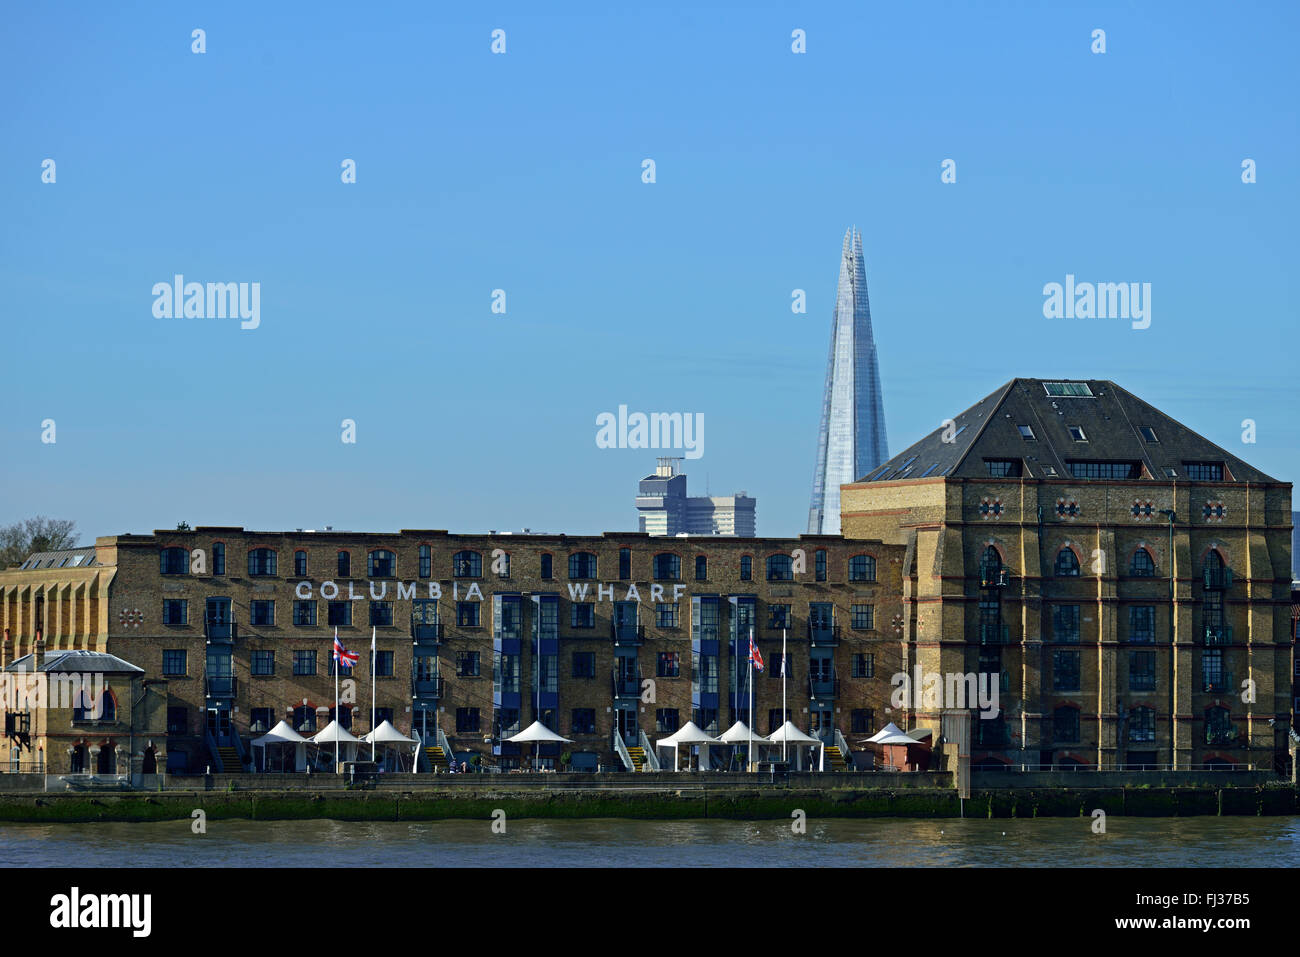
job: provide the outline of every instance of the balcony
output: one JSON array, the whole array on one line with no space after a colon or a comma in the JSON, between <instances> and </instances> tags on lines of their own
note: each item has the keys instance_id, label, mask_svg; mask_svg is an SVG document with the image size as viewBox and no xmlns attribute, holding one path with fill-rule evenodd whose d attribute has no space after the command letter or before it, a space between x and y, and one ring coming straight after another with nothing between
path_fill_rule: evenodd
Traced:
<instances>
[{"instance_id":1,"label":"balcony","mask_svg":"<svg viewBox=\"0 0 1300 957\"><path fill-rule=\"evenodd\" d=\"M809 676L809 694L812 699L826 699L838 697L840 689L838 675L833 674L828 676Z\"/></svg>"},{"instance_id":2,"label":"balcony","mask_svg":"<svg viewBox=\"0 0 1300 957\"><path fill-rule=\"evenodd\" d=\"M808 640L812 646L834 646L838 644L840 636L840 626L831 623L816 621L809 621L807 630Z\"/></svg>"},{"instance_id":3,"label":"balcony","mask_svg":"<svg viewBox=\"0 0 1300 957\"><path fill-rule=\"evenodd\" d=\"M639 666L636 675L620 674L616 669L612 674L612 687L614 698L626 698L630 697L639 698L642 692Z\"/></svg>"},{"instance_id":4,"label":"balcony","mask_svg":"<svg viewBox=\"0 0 1300 957\"><path fill-rule=\"evenodd\" d=\"M983 566L980 570L980 587L985 589L992 588L1004 588L1009 586L1009 569L1005 566Z\"/></svg>"},{"instance_id":5,"label":"balcony","mask_svg":"<svg viewBox=\"0 0 1300 957\"><path fill-rule=\"evenodd\" d=\"M1005 645L1009 643L1009 629L1007 623L982 621L978 623L979 641L981 645Z\"/></svg>"},{"instance_id":6,"label":"balcony","mask_svg":"<svg viewBox=\"0 0 1300 957\"><path fill-rule=\"evenodd\" d=\"M444 689L444 679L440 676L425 678L412 678L412 693L414 698L435 699L442 699Z\"/></svg>"},{"instance_id":7,"label":"balcony","mask_svg":"<svg viewBox=\"0 0 1300 957\"><path fill-rule=\"evenodd\" d=\"M1229 625L1214 625L1206 624L1204 628L1204 645L1209 646L1224 646L1233 644L1233 628Z\"/></svg>"},{"instance_id":8,"label":"balcony","mask_svg":"<svg viewBox=\"0 0 1300 957\"><path fill-rule=\"evenodd\" d=\"M211 698L234 698L237 693L237 679L233 676L207 676L205 680L205 694Z\"/></svg>"},{"instance_id":9,"label":"balcony","mask_svg":"<svg viewBox=\"0 0 1300 957\"><path fill-rule=\"evenodd\" d=\"M233 642L237 634L236 624L232 621L216 621L206 618L204 632L206 640L216 642Z\"/></svg>"},{"instance_id":10,"label":"balcony","mask_svg":"<svg viewBox=\"0 0 1300 957\"><path fill-rule=\"evenodd\" d=\"M1203 590L1231 590L1233 583L1233 575L1231 569L1225 567L1220 569L1205 568L1203 574Z\"/></svg>"},{"instance_id":11,"label":"balcony","mask_svg":"<svg viewBox=\"0 0 1300 957\"><path fill-rule=\"evenodd\" d=\"M441 623L425 623L412 618L411 623L411 636L414 642L438 644L443 640L445 626Z\"/></svg>"},{"instance_id":12,"label":"balcony","mask_svg":"<svg viewBox=\"0 0 1300 957\"><path fill-rule=\"evenodd\" d=\"M1203 675L1202 684L1202 690L1207 693L1224 693L1234 687L1233 673L1229 672Z\"/></svg>"},{"instance_id":13,"label":"balcony","mask_svg":"<svg viewBox=\"0 0 1300 957\"><path fill-rule=\"evenodd\" d=\"M1207 726L1205 730L1205 744L1215 746L1235 746L1239 744L1238 737L1238 730L1232 726L1222 727L1215 727Z\"/></svg>"},{"instance_id":14,"label":"balcony","mask_svg":"<svg viewBox=\"0 0 1300 957\"><path fill-rule=\"evenodd\" d=\"M645 626L632 622L611 622L611 638L615 644L638 645L645 640Z\"/></svg>"}]
</instances>

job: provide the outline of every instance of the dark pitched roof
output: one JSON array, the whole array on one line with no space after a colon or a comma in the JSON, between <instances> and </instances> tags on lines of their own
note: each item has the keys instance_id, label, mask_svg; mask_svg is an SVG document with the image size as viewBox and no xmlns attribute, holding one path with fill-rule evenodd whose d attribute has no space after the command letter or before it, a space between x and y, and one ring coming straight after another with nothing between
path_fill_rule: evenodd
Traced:
<instances>
[{"instance_id":1,"label":"dark pitched roof","mask_svg":"<svg viewBox=\"0 0 1300 957\"><path fill-rule=\"evenodd\" d=\"M1109 380L1053 380L1016 378L955 417L951 426L939 428L858 481L890 481L938 477L989 478L987 459L1016 462L1024 478L1072 478L1069 462L1130 462L1140 466L1140 477L1163 481L1189 481L1185 463L1222 463L1226 468L1222 481L1268 483L1277 481ZM1022 435L1021 427L1029 428L1032 438ZM1075 395L1051 394L1065 391L1083 393Z\"/></svg>"},{"instance_id":2,"label":"dark pitched roof","mask_svg":"<svg viewBox=\"0 0 1300 957\"><path fill-rule=\"evenodd\" d=\"M68 567L84 567L96 565L96 550L94 546L89 546L69 549L33 553L29 554L19 568L27 570Z\"/></svg>"},{"instance_id":3,"label":"dark pitched roof","mask_svg":"<svg viewBox=\"0 0 1300 957\"><path fill-rule=\"evenodd\" d=\"M58 650L45 652L41 665L37 670L43 672L64 673L144 674L143 669L112 654L82 650ZM34 655L28 654L17 659L4 670L8 672L27 672L32 670Z\"/></svg>"}]
</instances>

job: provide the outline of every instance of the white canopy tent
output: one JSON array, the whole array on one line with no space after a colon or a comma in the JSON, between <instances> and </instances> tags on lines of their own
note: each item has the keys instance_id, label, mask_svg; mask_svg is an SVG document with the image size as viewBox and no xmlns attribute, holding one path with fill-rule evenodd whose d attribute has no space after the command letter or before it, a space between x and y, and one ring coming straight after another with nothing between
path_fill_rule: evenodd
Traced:
<instances>
[{"instance_id":1,"label":"white canopy tent","mask_svg":"<svg viewBox=\"0 0 1300 957\"><path fill-rule=\"evenodd\" d=\"M306 767L306 745L309 740L298 733L286 721L281 720L266 734L252 741L250 746L263 749L263 758L262 767L264 771L272 770L268 762L277 752L266 753L267 746L278 746L278 751L281 761L276 763L280 765L276 770L304 771ZM293 758L293 768L283 767L288 763L284 759L289 748L283 746L292 746Z\"/></svg>"},{"instance_id":2,"label":"white canopy tent","mask_svg":"<svg viewBox=\"0 0 1300 957\"><path fill-rule=\"evenodd\" d=\"M876 734L866 739L864 743L883 744L914 744L919 743L917 739L905 733L894 724L890 722Z\"/></svg>"},{"instance_id":3,"label":"white canopy tent","mask_svg":"<svg viewBox=\"0 0 1300 957\"><path fill-rule=\"evenodd\" d=\"M382 745L389 749L395 749L400 755L405 747L409 746L411 750L412 770L414 770L416 750L419 746L418 739L404 735L393 726L389 720L385 719L373 730L359 740L372 746L372 751L377 752L377 747ZM399 765L393 770L402 770Z\"/></svg>"},{"instance_id":4,"label":"white canopy tent","mask_svg":"<svg viewBox=\"0 0 1300 957\"><path fill-rule=\"evenodd\" d=\"M760 746L767 745L771 743L767 738L753 731L742 720L738 720L725 732L719 736L719 741L732 745Z\"/></svg>"},{"instance_id":5,"label":"white canopy tent","mask_svg":"<svg viewBox=\"0 0 1300 957\"><path fill-rule=\"evenodd\" d=\"M784 724L768 737L768 741L775 744L783 743L796 745L819 746L819 766L824 766L824 742L799 730L788 718ZM795 750L797 770L803 770L802 763L802 750Z\"/></svg>"},{"instance_id":6,"label":"white canopy tent","mask_svg":"<svg viewBox=\"0 0 1300 957\"><path fill-rule=\"evenodd\" d=\"M537 752L537 744L542 743L572 743L571 739L564 738L544 725L540 720L536 720L522 731L504 740L520 744L530 742L534 744L534 765L536 766Z\"/></svg>"},{"instance_id":7,"label":"white canopy tent","mask_svg":"<svg viewBox=\"0 0 1300 957\"><path fill-rule=\"evenodd\" d=\"M312 743L323 749L328 749L337 753L339 761L347 761L356 760L357 747L363 742L339 724L337 720L331 720L325 728L310 739Z\"/></svg>"},{"instance_id":8,"label":"white canopy tent","mask_svg":"<svg viewBox=\"0 0 1300 957\"><path fill-rule=\"evenodd\" d=\"M707 766L708 752L709 745L723 743L720 739L709 735L701 729L692 721L689 721L675 733L656 742L656 748L667 747L671 746L674 751L674 771L680 770L679 759L680 753L679 749L681 745L693 746L698 744L701 748L701 765Z\"/></svg>"}]
</instances>

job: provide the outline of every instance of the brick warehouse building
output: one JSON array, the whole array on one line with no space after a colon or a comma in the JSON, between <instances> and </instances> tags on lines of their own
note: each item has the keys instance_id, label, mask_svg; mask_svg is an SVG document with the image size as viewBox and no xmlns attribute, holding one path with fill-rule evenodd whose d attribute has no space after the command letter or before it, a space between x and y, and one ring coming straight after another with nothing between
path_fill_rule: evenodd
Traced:
<instances>
[{"instance_id":1,"label":"brick warehouse building","mask_svg":"<svg viewBox=\"0 0 1300 957\"><path fill-rule=\"evenodd\" d=\"M782 724L779 655L784 627L789 658L786 707L794 723L844 747L876 730L889 704L890 678L898 669L902 547L813 535L796 539L652 538L637 532L588 537L556 535L453 535L444 531L263 533L234 528L202 528L100 538L92 548L36 557L0 574L0 620L5 628L4 664L41 648L106 650L143 669L150 682L134 739L155 749L150 760L173 771L236 768L250 752L247 743L283 718L308 737L333 718L332 634L360 655L353 703L341 709L340 721L358 735L370 730L370 627L377 629L377 715L429 744L422 768L445 760L435 747L513 767L520 747L500 741L538 718L575 743L564 746L575 767L642 763L641 747L692 719L714 734L749 716L746 645L750 624L768 668L754 681L755 730L768 734ZM112 749L126 743L120 699L111 729L88 719L70 730L77 743ZM61 771L66 741L47 744L51 772ZM619 756L612 733L616 728L630 752ZM558 758L558 745L541 754Z\"/></svg>"},{"instance_id":2,"label":"brick warehouse building","mask_svg":"<svg viewBox=\"0 0 1300 957\"><path fill-rule=\"evenodd\" d=\"M878 539L907 548L902 584L908 665L932 672L997 671L1003 680L1002 720L972 721L970 760L978 767L1000 763L1124 767L1256 764L1284 768L1286 728L1292 718L1290 621L1291 487L1260 472L1111 382L1015 379L842 492L844 532L850 538ZM941 728L936 708L912 708L906 724ZM1175 585L1171 599L1170 541Z\"/></svg>"}]
</instances>

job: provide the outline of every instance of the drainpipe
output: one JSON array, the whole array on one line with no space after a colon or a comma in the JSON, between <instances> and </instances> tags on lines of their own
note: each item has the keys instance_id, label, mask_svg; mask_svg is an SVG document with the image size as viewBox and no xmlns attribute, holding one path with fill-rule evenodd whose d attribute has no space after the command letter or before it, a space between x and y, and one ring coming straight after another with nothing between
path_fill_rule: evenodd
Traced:
<instances>
[{"instance_id":1,"label":"drainpipe","mask_svg":"<svg viewBox=\"0 0 1300 957\"><path fill-rule=\"evenodd\" d=\"M1173 530L1176 519L1176 511L1162 509L1159 513L1167 517L1168 521L1169 600L1170 604L1169 625L1168 629L1170 646L1168 669L1168 687L1171 764L1169 769L1174 770L1176 762L1174 696L1174 620L1176 605L1175 564L1173 545Z\"/></svg>"}]
</instances>

